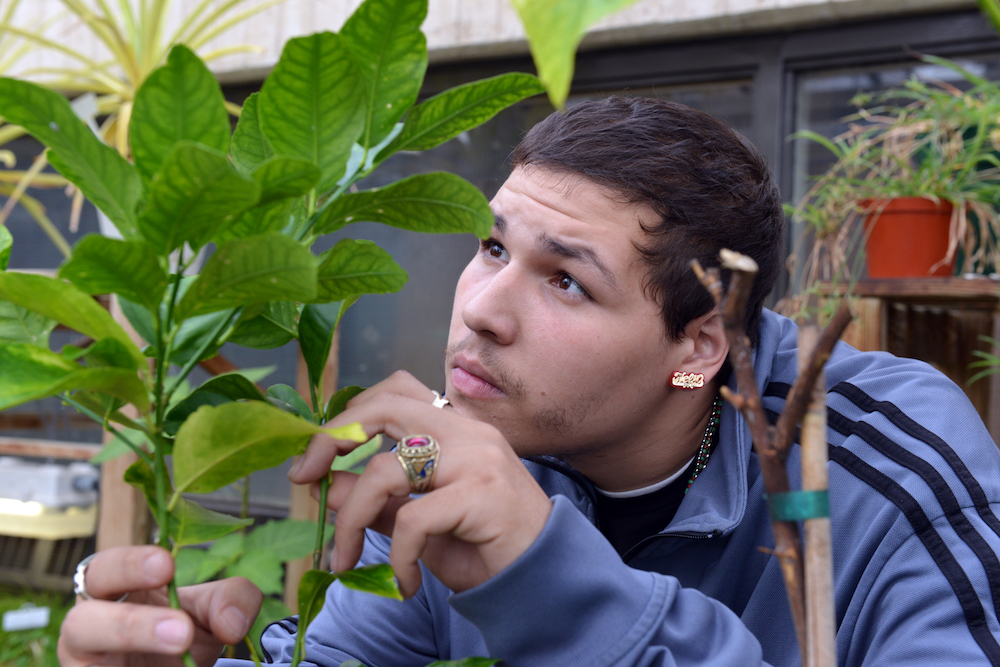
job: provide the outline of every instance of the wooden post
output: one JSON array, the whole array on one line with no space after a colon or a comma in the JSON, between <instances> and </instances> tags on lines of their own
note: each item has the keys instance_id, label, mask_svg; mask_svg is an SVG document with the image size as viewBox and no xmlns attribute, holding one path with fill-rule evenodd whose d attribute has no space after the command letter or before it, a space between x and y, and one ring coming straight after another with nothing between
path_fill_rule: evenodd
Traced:
<instances>
[{"instance_id":1,"label":"wooden post","mask_svg":"<svg viewBox=\"0 0 1000 667\"><path fill-rule=\"evenodd\" d=\"M148 541L149 519L148 506L143 495L139 490L124 482L123 476L128 467L139 458L132 452L103 463L101 468L100 505L96 544L97 551L115 546L125 546L143 544ZM130 336L141 348L146 344L134 330L122 312L116 298L112 297L109 308L113 318L128 332ZM111 434L104 433L105 443L111 439ZM126 414L131 410L131 406L127 406L121 410ZM130 416L136 416L133 411Z\"/></svg>"},{"instance_id":2,"label":"wooden post","mask_svg":"<svg viewBox=\"0 0 1000 667\"><path fill-rule=\"evenodd\" d=\"M806 667L836 667L836 635L834 613L830 517L821 517L804 520L805 554L805 589L807 656ZM813 387L808 409L802 419L801 434L802 460L802 491L828 491L828 483L826 421L826 392L824 374L821 370ZM819 335L816 326L803 326L799 331L798 354L800 372L804 371L809 363Z\"/></svg>"}]
</instances>

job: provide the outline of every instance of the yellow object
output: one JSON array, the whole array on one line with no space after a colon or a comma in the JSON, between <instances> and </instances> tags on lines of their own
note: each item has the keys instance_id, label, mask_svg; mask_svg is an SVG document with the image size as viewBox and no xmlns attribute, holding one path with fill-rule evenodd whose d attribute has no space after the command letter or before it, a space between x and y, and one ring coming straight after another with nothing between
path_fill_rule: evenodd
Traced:
<instances>
[{"instance_id":1,"label":"yellow object","mask_svg":"<svg viewBox=\"0 0 1000 667\"><path fill-rule=\"evenodd\" d=\"M19 537L48 540L55 540L78 537L87 537L95 534L98 514L98 503L83 507L53 508L44 506L35 502L25 502L8 499L0 499L0 534Z\"/></svg>"}]
</instances>

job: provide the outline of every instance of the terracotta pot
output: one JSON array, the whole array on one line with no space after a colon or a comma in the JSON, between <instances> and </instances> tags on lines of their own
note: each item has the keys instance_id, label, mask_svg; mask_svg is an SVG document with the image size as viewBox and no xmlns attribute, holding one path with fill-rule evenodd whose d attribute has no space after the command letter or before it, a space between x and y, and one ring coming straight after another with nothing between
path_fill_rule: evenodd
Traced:
<instances>
[{"instance_id":1,"label":"terracotta pot","mask_svg":"<svg viewBox=\"0 0 1000 667\"><path fill-rule=\"evenodd\" d=\"M947 255L949 229L953 206L948 202L942 201L937 203L929 199L912 197L891 199L882 207L882 202L861 202L861 206L872 213L865 219L865 229L867 234L866 255L869 278L898 278L907 277L952 276L954 269L954 261L937 267L932 273L930 269Z\"/></svg>"}]
</instances>

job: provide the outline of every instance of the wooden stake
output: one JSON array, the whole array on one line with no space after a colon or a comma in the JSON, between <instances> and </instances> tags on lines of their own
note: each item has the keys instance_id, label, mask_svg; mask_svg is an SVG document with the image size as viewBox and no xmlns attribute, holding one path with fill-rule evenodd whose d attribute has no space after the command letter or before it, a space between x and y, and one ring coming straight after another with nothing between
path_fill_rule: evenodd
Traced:
<instances>
[{"instance_id":1,"label":"wooden stake","mask_svg":"<svg viewBox=\"0 0 1000 667\"><path fill-rule=\"evenodd\" d=\"M836 640L830 522L829 517L806 519L804 523L805 553L805 573L807 658L805 667L836 667ZM820 369L812 391L808 409L802 420L801 436L802 458L802 491L828 491L828 445L826 435L826 395L824 374ZM800 329L798 348L800 373L805 371L819 337L818 327L805 326Z\"/></svg>"}]
</instances>

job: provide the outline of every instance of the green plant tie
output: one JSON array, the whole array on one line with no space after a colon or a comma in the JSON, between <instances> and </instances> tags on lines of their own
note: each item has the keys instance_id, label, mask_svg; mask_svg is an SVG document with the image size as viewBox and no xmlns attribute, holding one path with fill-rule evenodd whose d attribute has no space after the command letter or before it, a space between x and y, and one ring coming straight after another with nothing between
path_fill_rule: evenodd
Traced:
<instances>
[{"instance_id":1,"label":"green plant tie","mask_svg":"<svg viewBox=\"0 0 1000 667\"><path fill-rule=\"evenodd\" d=\"M769 507L772 519L778 521L800 521L829 516L829 494L827 490L817 490L813 491L796 491L764 495Z\"/></svg>"}]
</instances>

